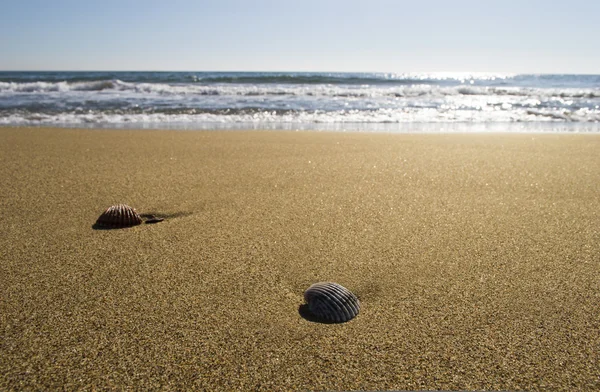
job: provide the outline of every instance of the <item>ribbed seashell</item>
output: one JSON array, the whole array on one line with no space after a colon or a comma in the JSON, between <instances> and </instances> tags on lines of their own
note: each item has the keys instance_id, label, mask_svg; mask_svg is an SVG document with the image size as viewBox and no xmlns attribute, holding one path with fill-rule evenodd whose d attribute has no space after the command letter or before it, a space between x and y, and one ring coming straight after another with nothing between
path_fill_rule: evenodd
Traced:
<instances>
[{"instance_id":1,"label":"ribbed seashell","mask_svg":"<svg viewBox=\"0 0 600 392\"><path fill-rule=\"evenodd\" d=\"M110 207L100 215L96 223L97 226L111 228L124 228L138 225L142 223L142 219L135 209L125 204L119 204Z\"/></svg>"},{"instance_id":2,"label":"ribbed seashell","mask_svg":"<svg viewBox=\"0 0 600 392\"><path fill-rule=\"evenodd\" d=\"M358 298L350 291L344 287L336 283L330 282L320 282L312 285L304 292L304 298L308 306L308 309L311 314L321 321L339 323L348 321L358 315L360 308L360 304Z\"/></svg>"}]
</instances>

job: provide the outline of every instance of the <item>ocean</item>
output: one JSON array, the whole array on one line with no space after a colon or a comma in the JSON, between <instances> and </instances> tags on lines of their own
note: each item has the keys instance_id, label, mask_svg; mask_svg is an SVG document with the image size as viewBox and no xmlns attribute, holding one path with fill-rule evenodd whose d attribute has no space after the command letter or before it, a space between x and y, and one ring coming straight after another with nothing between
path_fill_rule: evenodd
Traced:
<instances>
[{"instance_id":1,"label":"ocean","mask_svg":"<svg viewBox=\"0 0 600 392\"><path fill-rule=\"evenodd\" d=\"M407 132L416 131L501 131L600 132L600 75L582 75L546 74L538 75L466 73L320 73L236 72L0 72L0 126L43 126L108 128L231 129L334 130Z\"/></svg>"}]
</instances>

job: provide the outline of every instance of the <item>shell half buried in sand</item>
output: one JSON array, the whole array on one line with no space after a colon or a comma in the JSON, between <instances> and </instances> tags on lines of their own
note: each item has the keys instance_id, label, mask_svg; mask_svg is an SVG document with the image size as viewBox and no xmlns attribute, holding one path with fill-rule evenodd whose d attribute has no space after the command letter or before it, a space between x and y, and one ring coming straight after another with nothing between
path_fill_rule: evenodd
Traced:
<instances>
[{"instance_id":1,"label":"shell half buried in sand","mask_svg":"<svg viewBox=\"0 0 600 392\"><path fill-rule=\"evenodd\" d=\"M358 298L350 291L344 287L336 283L330 282L320 282L312 285L304 292L304 298L308 306L309 312L320 321L335 323L342 323L350 320L359 314L360 304Z\"/></svg>"},{"instance_id":2,"label":"shell half buried in sand","mask_svg":"<svg viewBox=\"0 0 600 392\"><path fill-rule=\"evenodd\" d=\"M104 211L96 222L96 226L107 228L122 228L135 226L142 223L142 219L135 209L125 204L120 204L109 207L106 211Z\"/></svg>"}]
</instances>

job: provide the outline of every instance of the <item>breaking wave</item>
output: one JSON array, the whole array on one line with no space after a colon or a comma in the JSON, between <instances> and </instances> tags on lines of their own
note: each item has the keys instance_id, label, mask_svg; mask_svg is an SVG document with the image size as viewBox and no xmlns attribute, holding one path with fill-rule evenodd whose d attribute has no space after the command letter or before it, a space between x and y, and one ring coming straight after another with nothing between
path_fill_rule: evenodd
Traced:
<instances>
[{"instance_id":1,"label":"breaking wave","mask_svg":"<svg viewBox=\"0 0 600 392\"><path fill-rule=\"evenodd\" d=\"M0 72L0 125L62 124L159 124L182 123L189 124L290 123L313 124L385 124L454 122L467 123L534 123L600 123L600 75L510 75L488 74L371 74L289 73L81 72Z\"/></svg>"}]
</instances>

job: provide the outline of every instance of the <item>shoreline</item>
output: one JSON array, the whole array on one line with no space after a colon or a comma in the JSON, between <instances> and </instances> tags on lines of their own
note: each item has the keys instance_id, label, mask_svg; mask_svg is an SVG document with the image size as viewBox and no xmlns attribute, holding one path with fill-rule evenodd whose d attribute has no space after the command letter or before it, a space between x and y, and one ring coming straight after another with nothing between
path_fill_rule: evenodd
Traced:
<instances>
[{"instance_id":1,"label":"shoreline","mask_svg":"<svg viewBox=\"0 0 600 392\"><path fill-rule=\"evenodd\" d=\"M600 251L600 134L534 133L401 134L345 132L310 132L110 130L83 133L81 129L0 127L0 169L3 224L0 228L0 330L0 389L231 389L298 390L457 389L597 389L600 339L600 265L596 259ZM329 325L310 322L299 315L303 291L316 281L336 281L359 295L362 312L349 323ZM92 230L92 226L104 208L124 202L144 213L164 214L165 222L119 230Z\"/></svg>"},{"instance_id":2,"label":"shoreline","mask_svg":"<svg viewBox=\"0 0 600 392\"><path fill-rule=\"evenodd\" d=\"M500 122L484 123L468 122L422 122L388 123L297 123L271 122L249 123L213 123L209 122L191 123L135 123L107 124L95 123L87 125L83 124L65 124L13 125L1 124L0 128L32 128L98 130L110 130L133 131L139 130L166 131L184 131L188 132L205 131L223 132L236 131L305 132L380 134L507 134L600 134L600 123L586 122L540 122Z\"/></svg>"}]
</instances>

